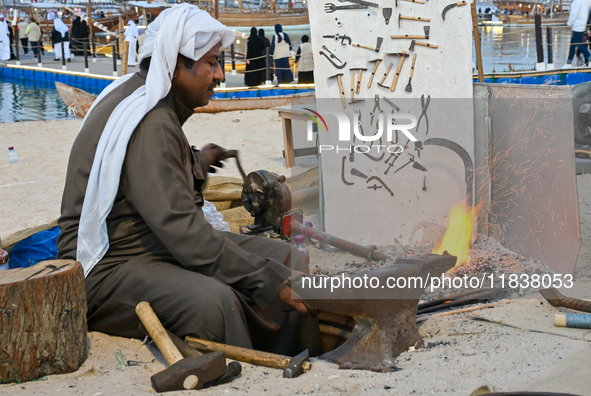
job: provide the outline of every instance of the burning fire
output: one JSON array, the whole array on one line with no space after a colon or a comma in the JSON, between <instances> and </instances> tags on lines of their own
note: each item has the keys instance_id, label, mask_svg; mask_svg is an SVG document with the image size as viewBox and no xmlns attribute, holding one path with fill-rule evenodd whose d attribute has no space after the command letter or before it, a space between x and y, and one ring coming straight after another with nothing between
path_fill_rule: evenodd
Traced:
<instances>
[{"instance_id":1,"label":"burning fire","mask_svg":"<svg viewBox=\"0 0 591 396\"><path fill-rule=\"evenodd\" d=\"M470 260L470 256L469 252L471 243L473 224L472 219L474 214L478 213L478 206L473 212L473 208L462 200L453 205L449 212L449 217L446 232L442 242L431 251L435 254L441 254L445 251L452 255L457 257L457 261L454 268L464 264L469 264Z\"/></svg>"}]
</instances>

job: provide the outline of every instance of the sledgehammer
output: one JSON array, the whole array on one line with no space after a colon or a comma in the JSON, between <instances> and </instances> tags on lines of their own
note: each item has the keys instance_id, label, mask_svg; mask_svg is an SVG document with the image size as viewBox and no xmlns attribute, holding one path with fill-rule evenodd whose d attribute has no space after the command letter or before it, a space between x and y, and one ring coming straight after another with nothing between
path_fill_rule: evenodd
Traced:
<instances>
[{"instance_id":1,"label":"sledgehammer","mask_svg":"<svg viewBox=\"0 0 591 396\"><path fill-rule=\"evenodd\" d=\"M184 358L170 338L148 302L141 302L136 307L136 313L152 338L167 361L170 365L170 367L161 372L154 375L151 378L152 387L158 392L163 392L179 390L196 389L202 388L205 384L218 378L226 372L225 355L222 351L197 357Z\"/></svg>"}]
</instances>

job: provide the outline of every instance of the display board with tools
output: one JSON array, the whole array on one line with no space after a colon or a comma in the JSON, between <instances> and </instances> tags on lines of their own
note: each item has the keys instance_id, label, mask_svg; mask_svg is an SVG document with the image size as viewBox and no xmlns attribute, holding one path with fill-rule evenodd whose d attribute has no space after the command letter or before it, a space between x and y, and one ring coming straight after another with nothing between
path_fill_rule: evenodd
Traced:
<instances>
[{"instance_id":1,"label":"display board with tools","mask_svg":"<svg viewBox=\"0 0 591 396\"><path fill-rule=\"evenodd\" d=\"M394 234L403 243L409 243L414 230L420 222L442 225L450 207L459 200L471 198L473 149L472 24L469 5L464 1L452 2L445 0L402 0L371 2L362 0L342 1L337 4L324 1L311 0L309 4L313 52L321 56L315 56L316 100L306 107L318 124L317 142L322 176L323 201L321 211L326 231L357 242L391 244ZM360 201L364 207L374 208L375 216L351 217L342 214L360 207ZM302 124L296 133L311 134L309 125Z\"/></svg>"}]
</instances>

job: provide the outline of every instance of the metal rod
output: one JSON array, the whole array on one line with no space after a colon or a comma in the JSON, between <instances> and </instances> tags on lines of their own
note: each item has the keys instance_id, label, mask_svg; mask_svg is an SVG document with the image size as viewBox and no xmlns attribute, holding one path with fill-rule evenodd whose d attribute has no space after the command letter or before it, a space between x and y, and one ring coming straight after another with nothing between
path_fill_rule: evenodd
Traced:
<instances>
[{"instance_id":1,"label":"metal rod","mask_svg":"<svg viewBox=\"0 0 591 396\"><path fill-rule=\"evenodd\" d=\"M231 55L232 71L232 75L234 75L236 74L236 70L235 53L235 48L233 42L230 47L231 51Z\"/></svg>"},{"instance_id":2,"label":"metal rod","mask_svg":"<svg viewBox=\"0 0 591 396\"><path fill-rule=\"evenodd\" d=\"M334 236L314 228L306 226L296 221L292 221L292 234L295 232L307 235L309 237L321 241L330 245L352 253L364 258L368 258L371 254L371 260L382 260L384 261L392 259L387 255L378 251L373 247L366 247Z\"/></svg>"},{"instance_id":3,"label":"metal rod","mask_svg":"<svg viewBox=\"0 0 591 396\"><path fill-rule=\"evenodd\" d=\"M116 48L117 60L121 60L120 48L119 43L119 37L116 37Z\"/></svg>"},{"instance_id":4,"label":"metal rod","mask_svg":"<svg viewBox=\"0 0 591 396\"><path fill-rule=\"evenodd\" d=\"M92 52L93 62L96 62L96 49L95 36L93 32L92 37Z\"/></svg>"},{"instance_id":5,"label":"metal rod","mask_svg":"<svg viewBox=\"0 0 591 396\"><path fill-rule=\"evenodd\" d=\"M18 26L19 25L15 26L14 25L15 33L15 42L16 60L18 66L20 64L19 45L20 40L19 36L20 34Z\"/></svg>"},{"instance_id":6,"label":"metal rod","mask_svg":"<svg viewBox=\"0 0 591 396\"><path fill-rule=\"evenodd\" d=\"M40 40L38 41L37 42L37 49L38 63L38 67L40 67L42 66L41 53L41 40Z\"/></svg>"},{"instance_id":7,"label":"metal rod","mask_svg":"<svg viewBox=\"0 0 591 396\"><path fill-rule=\"evenodd\" d=\"M64 70L66 69L66 65L65 52L64 38L62 38L61 42L60 40L61 52L61 57L62 69Z\"/></svg>"}]
</instances>

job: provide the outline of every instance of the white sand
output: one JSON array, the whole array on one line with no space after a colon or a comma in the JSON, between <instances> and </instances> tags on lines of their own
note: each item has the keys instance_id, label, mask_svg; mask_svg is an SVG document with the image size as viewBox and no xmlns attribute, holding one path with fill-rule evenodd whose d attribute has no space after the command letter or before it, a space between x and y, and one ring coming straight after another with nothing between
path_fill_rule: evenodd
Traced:
<instances>
[{"instance_id":1,"label":"white sand","mask_svg":"<svg viewBox=\"0 0 591 396\"><path fill-rule=\"evenodd\" d=\"M591 395L588 376L591 359L589 342L544 333L540 333L474 320L469 313L428 319L419 330L425 341L425 347L399 356L396 361L399 371L385 374L361 371L338 370L334 364L314 361L312 371L296 379L282 379L280 371L243 364L243 374L232 383L199 392L206 395L231 394L273 395L318 394L430 395L434 394L467 395L480 386L490 385L499 391L548 391ZM1 222L0 237L4 238L17 231L51 222L58 217L68 154L80 123L75 120L59 122L33 122L2 125L0 148L14 146L20 158L20 164L9 165L7 155L0 162L0 204ZM89 357L79 370L71 374L50 376L47 380L22 384L0 385L0 394L19 395L79 394L84 395L135 395L154 394L148 378L166 367L163 358L153 345L145 346L138 340L132 340L91 332L89 336ZM281 154L283 143L280 119L274 111L260 111L195 115L185 126L189 141L199 147L211 141L228 148L239 149L245 170L265 169L288 175ZM576 271L577 287L570 295L588 295L591 281L591 175L578 176L582 243ZM540 310L527 328L546 326L556 310L545 303L517 301L488 310L495 317L519 318L522 313ZM127 359L145 362L139 366L119 368L115 356L116 350L121 350ZM236 167L232 164L221 174L238 177ZM581 335L581 330L573 330L572 335ZM351 256L343 255L343 265ZM312 257L322 257L317 251Z\"/></svg>"}]
</instances>

